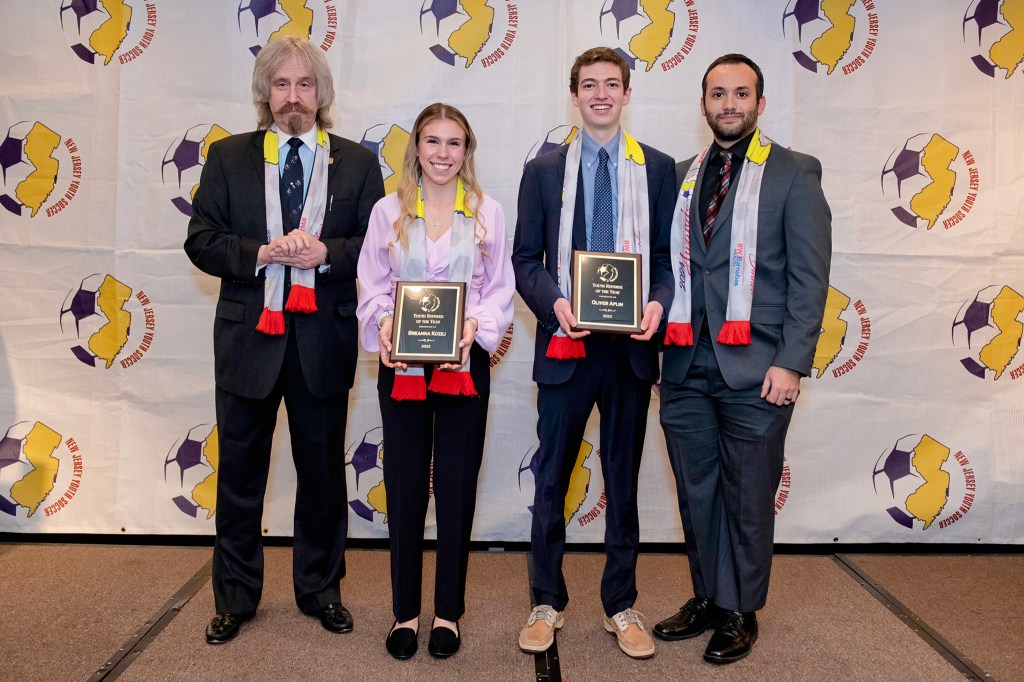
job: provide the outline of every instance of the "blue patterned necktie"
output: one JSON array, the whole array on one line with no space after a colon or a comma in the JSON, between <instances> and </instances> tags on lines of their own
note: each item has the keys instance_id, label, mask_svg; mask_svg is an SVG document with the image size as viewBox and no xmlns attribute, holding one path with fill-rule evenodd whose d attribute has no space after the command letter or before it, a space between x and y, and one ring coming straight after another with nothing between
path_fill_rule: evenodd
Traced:
<instances>
[{"instance_id":1,"label":"blue patterned necktie","mask_svg":"<svg viewBox=\"0 0 1024 682\"><path fill-rule=\"evenodd\" d=\"M719 152L723 161L723 165L720 171L720 176L718 186L709 203L707 210L703 233L705 244L708 244L712 233L718 212L727 195L731 182L732 153L726 150L723 150Z\"/></svg>"},{"instance_id":2,"label":"blue patterned necktie","mask_svg":"<svg viewBox=\"0 0 1024 682\"><path fill-rule=\"evenodd\" d=\"M594 190L591 236L591 250L601 252L615 252L615 229L608 152L602 147L599 151L599 164L596 172Z\"/></svg>"},{"instance_id":3,"label":"blue patterned necktie","mask_svg":"<svg viewBox=\"0 0 1024 682\"><path fill-rule=\"evenodd\" d=\"M298 149L303 144L299 138L293 137L288 140L289 149L281 177L280 187L282 210L285 219L283 228L286 233L299 226L302 213L304 194L304 175Z\"/></svg>"}]
</instances>

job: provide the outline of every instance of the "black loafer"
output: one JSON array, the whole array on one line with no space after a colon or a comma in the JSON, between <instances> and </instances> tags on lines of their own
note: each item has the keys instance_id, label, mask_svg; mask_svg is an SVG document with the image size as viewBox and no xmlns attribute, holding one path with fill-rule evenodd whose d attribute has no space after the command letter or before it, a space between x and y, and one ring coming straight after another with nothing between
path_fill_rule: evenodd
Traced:
<instances>
[{"instance_id":1,"label":"black loafer","mask_svg":"<svg viewBox=\"0 0 1024 682\"><path fill-rule=\"evenodd\" d=\"M253 618L254 612L237 614L233 613L218 613L211 621L206 629L206 639L209 644L223 644L233 639L238 635L241 625L245 622Z\"/></svg>"},{"instance_id":2,"label":"black loafer","mask_svg":"<svg viewBox=\"0 0 1024 682\"><path fill-rule=\"evenodd\" d=\"M432 628L428 645L428 652L435 658L443 659L452 656L459 650L461 642L461 635L444 626L437 626ZM455 627L459 628L457 622Z\"/></svg>"},{"instance_id":3,"label":"black loafer","mask_svg":"<svg viewBox=\"0 0 1024 682\"><path fill-rule=\"evenodd\" d=\"M758 629L755 612L743 613L731 611L722 611L716 630L710 639L704 654L703 659L711 663L720 664L731 663L740 660L749 654L758 636Z\"/></svg>"},{"instance_id":4,"label":"black loafer","mask_svg":"<svg viewBox=\"0 0 1024 682\"><path fill-rule=\"evenodd\" d=\"M390 655L396 659L401 660L405 660L410 658L416 653L418 644L418 636L416 631L411 628L405 627L393 627L386 640L386 648Z\"/></svg>"},{"instance_id":5,"label":"black loafer","mask_svg":"<svg viewBox=\"0 0 1024 682\"><path fill-rule=\"evenodd\" d=\"M327 630L334 633L345 633L353 631L353 620L351 615L341 602L335 602L322 607L314 614L320 621L322 626Z\"/></svg>"},{"instance_id":6,"label":"black loafer","mask_svg":"<svg viewBox=\"0 0 1024 682\"><path fill-rule=\"evenodd\" d=\"M714 625L720 612L711 599L707 598L691 598L677 613L654 626L653 631L658 638L668 641L675 641L688 639L698 636Z\"/></svg>"}]
</instances>

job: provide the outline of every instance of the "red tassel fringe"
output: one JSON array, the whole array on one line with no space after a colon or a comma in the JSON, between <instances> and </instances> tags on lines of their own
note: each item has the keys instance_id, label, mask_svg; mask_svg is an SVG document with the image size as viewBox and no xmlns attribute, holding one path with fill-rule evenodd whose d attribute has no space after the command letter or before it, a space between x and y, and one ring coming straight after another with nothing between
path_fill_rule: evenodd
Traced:
<instances>
[{"instance_id":1,"label":"red tassel fringe","mask_svg":"<svg viewBox=\"0 0 1024 682\"><path fill-rule=\"evenodd\" d=\"M723 326L718 338L718 342L725 345L751 345L750 327L750 323L746 321L726 321Z\"/></svg>"},{"instance_id":2,"label":"red tassel fringe","mask_svg":"<svg viewBox=\"0 0 1024 682\"><path fill-rule=\"evenodd\" d=\"M396 400L424 400L426 397L426 383L422 375L409 376L396 373L391 397Z\"/></svg>"},{"instance_id":3,"label":"red tassel fringe","mask_svg":"<svg viewBox=\"0 0 1024 682\"><path fill-rule=\"evenodd\" d=\"M309 287L293 285L290 289L289 297L285 307L288 311L293 312L311 313L317 311L316 298L314 289Z\"/></svg>"},{"instance_id":4,"label":"red tassel fringe","mask_svg":"<svg viewBox=\"0 0 1024 682\"><path fill-rule=\"evenodd\" d=\"M265 307L261 315L256 330L269 335L283 335L285 331L284 317L282 311L273 311Z\"/></svg>"},{"instance_id":5,"label":"red tassel fringe","mask_svg":"<svg viewBox=\"0 0 1024 682\"><path fill-rule=\"evenodd\" d=\"M477 392L471 376L468 371L448 371L434 370L428 390L435 393L451 395L478 396Z\"/></svg>"},{"instance_id":6,"label":"red tassel fringe","mask_svg":"<svg viewBox=\"0 0 1024 682\"><path fill-rule=\"evenodd\" d=\"M586 357L584 344L582 340L574 339L564 336L556 335L552 337L546 352L546 357L554 359L576 359Z\"/></svg>"},{"instance_id":7,"label":"red tassel fringe","mask_svg":"<svg viewBox=\"0 0 1024 682\"><path fill-rule=\"evenodd\" d=\"M692 346L694 343L692 325L691 323L681 323L671 322L667 324L665 337L664 341L666 345L679 346Z\"/></svg>"}]
</instances>

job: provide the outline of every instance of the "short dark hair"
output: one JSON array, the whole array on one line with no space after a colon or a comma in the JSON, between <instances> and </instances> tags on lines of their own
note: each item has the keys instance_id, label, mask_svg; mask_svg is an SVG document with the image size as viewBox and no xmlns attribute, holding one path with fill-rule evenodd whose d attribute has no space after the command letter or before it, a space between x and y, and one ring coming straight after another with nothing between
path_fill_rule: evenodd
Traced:
<instances>
[{"instance_id":1,"label":"short dark hair","mask_svg":"<svg viewBox=\"0 0 1024 682\"><path fill-rule=\"evenodd\" d=\"M753 70L757 78L756 89L756 97L759 101L763 96L764 90L764 79L762 71L756 63L748 57L742 54L736 53L731 53L721 56L712 62L705 72L702 81L702 98L706 96L706 89L707 77L711 70L720 65L727 64L745 64Z\"/></svg>"},{"instance_id":2,"label":"short dark hair","mask_svg":"<svg viewBox=\"0 0 1024 682\"><path fill-rule=\"evenodd\" d=\"M619 66L624 91L630 87L630 71L629 66L623 57L613 49L606 47L594 47L577 56L571 69L569 84L571 93L578 94L579 72L582 67L597 63L606 62Z\"/></svg>"}]
</instances>

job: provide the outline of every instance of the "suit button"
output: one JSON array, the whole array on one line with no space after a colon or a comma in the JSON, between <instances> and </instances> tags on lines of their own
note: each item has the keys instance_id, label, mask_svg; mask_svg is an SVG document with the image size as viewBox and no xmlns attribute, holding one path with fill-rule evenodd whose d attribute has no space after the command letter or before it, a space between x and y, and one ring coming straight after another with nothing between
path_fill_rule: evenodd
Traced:
<instances>
[{"instance_id":1,"label":"suit button","mask_svg":"<svg viewBox=\"0 0 1024 682\"><path fill-rule=\"evenodd\" d=\"M705 272L706 275L710 275L712 271L710 270L712 269L706 269Z\"/></svg>"}]
</instances>

